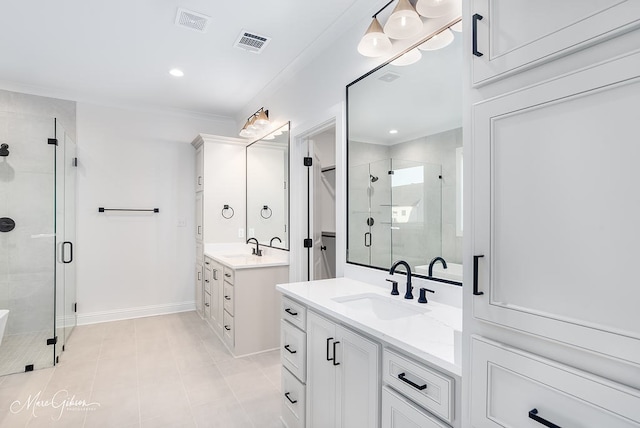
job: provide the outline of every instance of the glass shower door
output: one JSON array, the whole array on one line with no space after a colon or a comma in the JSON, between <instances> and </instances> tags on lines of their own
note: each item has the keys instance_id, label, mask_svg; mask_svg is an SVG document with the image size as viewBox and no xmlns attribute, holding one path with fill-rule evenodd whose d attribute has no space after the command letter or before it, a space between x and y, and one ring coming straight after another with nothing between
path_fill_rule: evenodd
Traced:
<instances>
[{"instance_id":1,"label":"glass shower door","mask_svg":"<svg viewBox=\"0 0 640 428\"><path fill-rule=\"evenodd\" d=\"M75 249L75 210L77 149L75 144L64 129L56 123L56 137L58 144L56 151L56 247L57 251L56 264L56 329L57 343L55 347L56 358L60 356L71 333L76 324L76 315L75 310L76 294Z\"/></svg>"},{"instance_id":2,"label":"glass shower door","mask_svg":"<svg viewBox=\"0 0 640 428\"><path fill-rule=\"evenodd\" d=\"M47 143L54 133L54 120L50 118L0 111L0 206L0 374L16 373L52 366L54 362L54 347L46 343L55 336L54 317L55 229L54 221L55 207L54 195L55 179L55 146Z\"/></svg>"}]
</instances>

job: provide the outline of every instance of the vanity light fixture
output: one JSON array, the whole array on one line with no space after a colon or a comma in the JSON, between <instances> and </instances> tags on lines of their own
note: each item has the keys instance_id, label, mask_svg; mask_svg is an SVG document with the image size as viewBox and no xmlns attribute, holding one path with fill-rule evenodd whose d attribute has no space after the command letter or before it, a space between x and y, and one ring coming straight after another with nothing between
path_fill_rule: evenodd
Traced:
<instances>
[{"instance_id":1,"label":"vanity light fixture","mask_svg":"<svg viewBox=\"0 0 640 428\"><path fill-rule=\"evenodd\" d=\"M422 29L423 25L422 20L409 0L398 0L398 3L384 26L384 32L390 37L394 39L406 39L416 36Z\"/></svg>"},{"instance_id":2,"label":"vanity light fixture","mask_svg":"<svg viewBox=\"0 0 640 428\"><path fill-rule=\"evenodd\" d=\"M377 15L373 15L373 20L358 45L357 49L360 54L367 57L379 57L390 53L392 46L388 36L383 32L383 28L377 18Z\"/></svg>"},{"instance_id":3,"label":"vanity light fixture","mask_svg":"<svg viewBox=\"0 0 640 428\"><path fill-rule=\"evenodd\" d=\"M390 63L391 65L398 66L405 66L413 64L420 60L422 56L421 52L416 48L415 48L408 51Z\"/></svg>"},{"instance_id":4,"label":"vanity light fixture","mask_svg":"<svg viewBox=\"0 0 640 428\"><path fill-rule=\"evenodd\" d=\"M249 138L257 136L258 132L266 128L270 123L268 115L268 110L266 110L262 107L248 118L245 124L239 134L240 136L245 138Z\"/></svg>"},{"instance_id":5,"label":"vanity light fixture","mask_svg":"<svg viewBox=\"0 0 640 428\"><path fill-rule=\"evenodd\" d=\"M445 47L452 43L455 37L452 31L447 28L441 32L435 35L417 47L424 51L431 51L440 49Z\"/></svg>"},{"instance_id":6,"label":"vanity light fixture","mask_svg":"<svg viewBox=\"0 0 640 428\"><path fill-rule=\"evenodd\" d=\"M458 0L417 0L416 7L417 13L427 18L437 18L457 11L461 13L461 2Z\"/></svg>"}]
</instances>

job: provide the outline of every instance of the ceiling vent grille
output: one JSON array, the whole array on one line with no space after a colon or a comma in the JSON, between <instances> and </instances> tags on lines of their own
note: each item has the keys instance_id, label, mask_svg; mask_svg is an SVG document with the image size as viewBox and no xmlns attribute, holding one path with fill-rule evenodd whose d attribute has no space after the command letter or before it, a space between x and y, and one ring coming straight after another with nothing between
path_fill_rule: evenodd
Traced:
<instances>
[{"instance_id":1,"label":"ceiling vent grille","mask_svg":"<svg viewBox=\"0 0 640 428\"><path fill-rule=\"evenodd\" d=\"M235 47L255 53L261 53L267 45L270 42L271 38L243 30L240 34L234 45Z\"/></svg>"},{"instance_id":2,"label":"ceiling vent grille","mask_svg":"<svg viewBox=\"0 0 640 428\"><path fill-rule=\"evenodd\" d=\"M186 9L178 8L175 23L176 25L195 31L199 32L204 33L206 32L210 21L210 17L197 12L191 11Z\"/></svg>"},{"instance_id":3,"label":"ceiling vent grille","mask_svg":"<svg viewBox=\"0 0 640 428\"><path fill-rule=\"evenodd\" d=\"M380 80L387 83L390 83L400 78L401 76L398 74L392 72L388 72L378 78Z\"/></svg>"}]
</instances>

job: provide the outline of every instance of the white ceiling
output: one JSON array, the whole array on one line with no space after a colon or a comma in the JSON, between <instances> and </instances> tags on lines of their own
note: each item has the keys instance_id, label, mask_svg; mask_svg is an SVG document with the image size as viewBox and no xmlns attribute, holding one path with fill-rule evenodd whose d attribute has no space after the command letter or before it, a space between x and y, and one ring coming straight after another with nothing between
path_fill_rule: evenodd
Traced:
<instances>
[{"instance_id":1,"label":"white ceiling","mask_svg":"<svg viewBox=\"0 0 640 428\"><path fill-rule=\"evenodd\" d=\"M177 0L2 0L0 11L0 87L27 92L53 94L59 97L82 101L160 109L175 109L214 115L233 117L262 89L275 79L288 66L310 56L333 41L354 22L360 22L376 3L365 0L324 0L320 1L288 0L233 0L229 1ZM176 26L174 22L179 7L211 16L208 31L204 34ZM242 29L273 38L262 54L256 54L232 47ZM186 75L181 78L172 77L167 72L172 68L181 68Z\"/></svg>"}]
</instances>

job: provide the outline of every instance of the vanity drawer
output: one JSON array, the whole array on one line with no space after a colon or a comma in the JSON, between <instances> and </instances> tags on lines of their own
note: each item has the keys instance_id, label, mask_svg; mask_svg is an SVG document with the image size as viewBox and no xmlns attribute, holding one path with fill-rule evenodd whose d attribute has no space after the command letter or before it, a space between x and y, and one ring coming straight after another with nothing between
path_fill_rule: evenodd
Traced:
<instances>
[{"instance_id":1,"label":"vanity drawer","mask_svg":"<svg viewBox=\"0 0 640 428\"><path fill-rule=\"evenodd\" d=\"M382 416L382 428L448 428L447 426L438 421L423 410L411 402L386 386L382 388L382 402L381 406Z\"/></svg>"},{"instance_id":2,"label":"vanity drawer","mask_svg":"<svg viewBox=\"0 0 640 428\"><path fill-rule=\"evenodd\" d=\"M207 293L211 294L212 270L211 272L211 267L205 264L204 273L204 291Z\"/></svg>"},{"instance_id":3,"label":"vanity drawer","mask_svg":"<svg viewBox=\"0 0 640 428\"><path fill-rule=\"evenodd\" d=\"M282 371L282 386L281 390L282 396L282 406L281 414L282 421L287 428L304 428L305 424L305 404L306 394L305 385L303 384L285 368Z\"/></svg>"},{"instance_id":4,"label":"vanity drawer","mask_svg":"<svg viewBox=\"0 0 640 428\"><path fill-rule=\"evenodd\" d=\"M234 304L233 306L234 298L234 287L225 281L223 288L223 306L224 310L228 312L230 315L234 315Z\"/></svg>"},{"instance_id":5,"label":"vanity drawer","mask_svg":"<svg viewBox=\"0 0 640 428\"><path fill-rule=\"evenodd\" d=\"M454 415L453 407L454 401L453 397L455 384L453 379L438 372L426 366L413 361L388 349L383 349L383 381L415 402L446 421L452 423Z\"/></svg>"},{"instance_id":6,"label":"vanity drawer","mask_svg":"<svg viewBox=\"0 0 640 428\"><path fill-rule=\"evenodd\" d=\"M306 331L306 307L290 299L283 295L282 302L282 306L281 317L299 328L304 331Z\"/></svg>"},{"instance_id":7,"label":"vanity drawer","mask_svg":"<svg viewBox=\"0 0 640 428\"><path fill-rule=\"evenodd\" d=\"M306 352L306 333L298 329L286 321L281 319L281 356L282 364L293 374L304 383L306 374L305 372Z\"/></svg>"},{"instance_id":8,"label":"vanity drawer","mask_svg":"<svg viewBox=\"0 0 640 428\"><path fill-rule=\"evenodd\" d=\"M204 295L204 317L205 319L209 319L211 314L211 298L209 292L205 292Z\"/></svg>"},{"instance_id":9,"label":"vanity drawer","mask_svg":"<svg viewBox=\"0 0 640 428\"><path fill-rule=\"evenodd\" d=\"M233 285L234 284L234 280L235 274L234 270L226 266L223 266L223 269L224 281L228 282L228 283Z\"/></svg>"},{"instance_id":10,"label":"vanity drawer","mask_svg":"<svg viewBox=\"0 0 640 428\"><path fill-rule=\"evenodd\" d=\"M479 337L473 336L471 342L471 357L473 378L471 384L471 416L473 426L478 428L495 427L505 427L544 426L542 419L561 427L588 427L627 428L640 426L640 392L616 383L562 364Z\"/></svg>"},{"instance_id":11,"label":"vanity drawer","mask_svg":"<svg viewBox=\"0 0 640 428\"><path fill-rule=\"evenodd\" d=\"M234 348L234 317L229 314L226 310L223 310L223 338L225 342L230 348Z\"/></svg>"}]
</instances>

